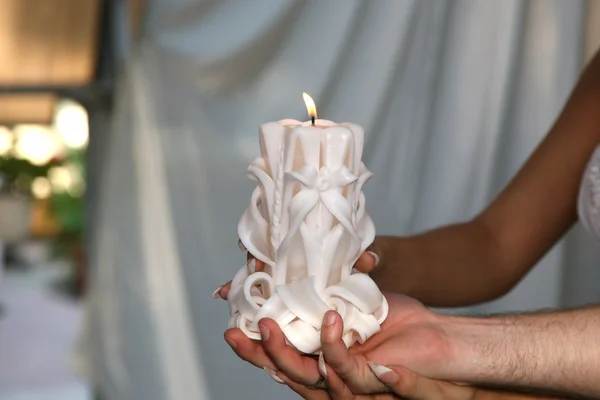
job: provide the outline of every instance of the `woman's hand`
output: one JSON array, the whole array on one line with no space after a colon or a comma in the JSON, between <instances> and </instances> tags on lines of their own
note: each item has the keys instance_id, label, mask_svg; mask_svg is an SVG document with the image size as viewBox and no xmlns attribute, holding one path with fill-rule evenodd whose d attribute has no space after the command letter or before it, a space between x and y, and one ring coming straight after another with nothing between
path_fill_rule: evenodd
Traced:
<instances>
[{"instance_id":1,"label":"woman's hand","mask_svg":"<svg viewBox=\"0 0 600 400\"><path fill-rule=\"evenodd\" d=\"M306 400L398 400L402 399L411 400L433 400L437 399L450 400L476 400L482 391L470 386L459 386L447 382L431 380L417 375L413 372L401 366L394 366L393 371L400 377L395 383L389 386L387 393L365 394L353 394L346 384L332 368L327 366L327 389L314 389L293 381L281 373L276 374L280 380ZM497 397L490 396L484 399L492 400Z\"/></svg>"}]
</instances>

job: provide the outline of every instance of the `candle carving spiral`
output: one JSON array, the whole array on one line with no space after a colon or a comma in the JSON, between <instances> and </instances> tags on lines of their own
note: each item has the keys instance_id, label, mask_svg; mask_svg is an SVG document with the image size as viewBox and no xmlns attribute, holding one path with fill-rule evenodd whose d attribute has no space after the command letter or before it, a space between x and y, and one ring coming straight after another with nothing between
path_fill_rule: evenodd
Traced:
<instances>
[{"instance_id":1,"label":"candle carving spiral","mask_svg":"<svg viewBox=\"0 0 600 400\"><path fill-rule=\"evenodd\" d=\"M245 264L234 277L228 297L231 315L229 326L239 328L251 339L260 339L257 321L266 317L274 319L282 329L289 343L302 352L312 354L321 350L320 331L323 316L330 309L338 310L344 321L344 341L347 346L364 341L379 331L380 325L387 317L388 307L386 300L369 276L353 269L353 264L375 238L375 228L365 209L365 197L361 188L371 175L361 160L363 141L363 129L353 123L338 124L324 120L317 120L317 126L293 120L284 120L262 125L260 132L262 156L252 162L247 172L258 184L252 195L250 205L239 220L238 233L241 241L252 255L266 264L265 271L258 272L250 271Z\"/></svg>"}]
</instances>

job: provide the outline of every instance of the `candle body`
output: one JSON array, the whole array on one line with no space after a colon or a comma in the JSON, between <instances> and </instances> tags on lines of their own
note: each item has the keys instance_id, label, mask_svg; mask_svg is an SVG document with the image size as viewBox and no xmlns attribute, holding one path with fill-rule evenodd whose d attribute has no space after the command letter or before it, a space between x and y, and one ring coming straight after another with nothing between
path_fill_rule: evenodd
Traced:
<instances>
[{"instance_id":1,"label":"candle body","mask_svg":"<svg viewBox=\"0 0 600 400\"><path fill-rule=\"evenodd\" d=\"M361 159L365 133L360 126L348 123L338 124L324 120L317 120L314 127L310 122L283 120L262 125L260 129L261 156L253 161L248 169L248 176L258 181L249 206L242 216L238 225L238 234L243 244L253 256L265 263L266 271L254 272L244 267L234 277L228 299L231 315L229 326L241 328L250 338L259 339L258 321L266 316L277 321L290 343L304 353L316 353L320 348L320 328L324 313L331 308L337 310L344 320L344 341L348 347L358 341L362 342L379 331L380 325L387 316L387 302L375 284L368 276L353 269L353 264L375 238L375 228L366 211L362 186L371 176Z\"/></svg>"}]
</instances>

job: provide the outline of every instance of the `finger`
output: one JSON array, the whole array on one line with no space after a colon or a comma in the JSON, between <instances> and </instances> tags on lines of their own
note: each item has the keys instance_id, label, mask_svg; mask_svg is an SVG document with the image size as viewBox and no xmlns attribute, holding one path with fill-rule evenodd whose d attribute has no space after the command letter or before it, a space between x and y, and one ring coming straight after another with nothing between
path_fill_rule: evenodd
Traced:
<instances>
[{"instance_id":1,"label":"finger","mask_svg":"<svg viewBox=\"0 0 600 400\"><path fill-rule=\"evenodd\" d=\"M341 378L345 380L353 376L358 368L356 360L348 351L342 339L343 329L343 322L339 315L336 311L329 311L324 315L321 336L322 350L326 363L332 367Z\"/></svg>"},{"instance_id":2,"label":"finger","mask_svg":"<svg viewBox=\"0 0 600 400\"><path fill-rule=\"evenodd\" d=\"M260 368L267 368L271 370L276 370L277 368L273 362L268 356L260 342L257 342L250 339L238 328L232 328L225 331L224 336L225 341L229 344L233 351L242 359Z\"/></svg>"},{"instance_id":3,"label":"finger","mask_svg":"<svg viewBox=\"0 0 600 400\"><path fill-rule=\"evenodd\" d=\"M250 273L263 271L265 267L265 263L261 261L254 258L250 255L248 255L247 267ZM231 280L225 284L217 288L213 293L213 299L220 298L226 300L231 287Z\"/></svg>"},{"instance_id":4,"label":"finger","mask_svg":"<svg viewBox=\"0 0 600 400\"><path fill-rule=\"evenodd\" d=\"M213 299L214 299L220 298L225 300L227 299L227 295L230 290L231 285L231 281L230 281L225 284L218 287L217 287L213 293Z\"/></svg>"},{"instance_id":5,"label":"finger","mask_svg":"<svg viewBox=\"0 0 600 400\"><path fill-rule=\"evenodd\" d=\"M254 273L255 272L259 272L264 271L265 267L265 263L255 258L252 254L248 253L247 256L247 267L250 274Z\"/></svg>"},{"instance_id":6,"label":"finger","mask_svg":"<svg viewBox=\"0 0 600 400\"><path fill-rule=\"evenodd\" d=\"M277 372L266 367L264 367L263 370L276 382L280 384L285 384L283 380L279 377Z\"/></svg>"},{"instance_id":7,"label":"finger","mask_svg":"<svg viewBox=\"0 0 600 400\"><path fill-rule=\"evenodd\" d=\"M273 319L263 318L259 323L259 328L261 333L263 345L266 353L275 365L275 370L280 371L297 383L308 385L316 383L320 377L317 366L316 360L307 356L304 356L296 350L286 344L284 335L277 323Z\"/></svg>"},{"instance_id":8,"label":"finger","mask_svg":"<svg viewBox=\"0 0 600 400\"><path fill-rule=\"evenodd\" d=\"M304 385L296 382L284 374L278 373L278 377L295 392L300 395L303 399L310 400L330 400L332 399L328 393L324 390L311 388Z\"/></svg>"},{"instance_id":9,"label":"finger","mask_svg":"<svg viewBox=\"0 0 600 400\"><path fill-rule=\"evenodd\" d=\"M374 393L387 391L387 387L383 384L374 376L365 363L361 366L358 362L356 357L351 354L342 339L343 327L343 321L337 312L333 311L328 311L324 317L321 333L322 350L325 362L337 373L343 381L348 382L350 388L356 393Z\"/></svg>"},{"instance_id":10,"label":"finger","mask_svg":"<svg viewBox=\"0 0 600 400\"><path fill-rule=\"evenodd\" d=\"M250 258L247 262L247 267L249 275L250 274L263 271L265 268L265 263L261 261L254 258Z\"/></svg>"},{"instance_id":11,"label":"finger","mask_svg":"<svg viewBox=\"0 0 600 400\"><path fill-rule=\"evenodd\" d=\"M438 399L455 400L472 400L476 394L476 389L470 386L460 386L449 382L429 379L418 375L403 366L383 366L369 361L369 365L376 376L389 388L397 395L403 398L411 400L434 400Z\"/></svg>"},{"instance_id":12,"label":"finger","mask_svg":"<svg viewBox=\"0 0 600 400\"><path fill-rule=\"evenodd\" d=\"M368 273L372 271L376 267L379 262L379 258L377 254L371 251L367 251L362 254L356 262L354 266L356 268L360 271L364 273Z\"/></svg>"},{"instance_id":13,"label":"finger","mask_svg":"<svg viewBox=\"0 0 600 400\"><path fill-rule=\"evenodd\" d=\"M318 365L321 375L325 378L325 382L327 386L327 390L332 400L353 400L354 396L349 388L346 384L335 371L331 366L326 365L322 351L319 356Z\"/></svg>"}]
</instances>

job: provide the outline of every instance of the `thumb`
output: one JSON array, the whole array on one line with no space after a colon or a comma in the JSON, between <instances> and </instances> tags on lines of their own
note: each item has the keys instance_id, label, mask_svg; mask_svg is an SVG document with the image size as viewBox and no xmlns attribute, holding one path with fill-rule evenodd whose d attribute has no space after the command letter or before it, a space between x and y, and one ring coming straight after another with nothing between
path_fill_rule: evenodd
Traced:
<instances>
[{"instance_id":1,"label":"thumb","mask_svg":"<svg viewBox=\"0 0 600 400\"><path fill-rule=\"evenodd\" d=\"M434 380L417 375L412 371L402 366L385 366L372 362L368 362L369 366L378 379L383 383L394 393L400 397L411 400L433 400L437 399L460 400L472 400L476 392L475 388L468 386L459 386L446 381Z\"/></svg>"}]
</instances>

